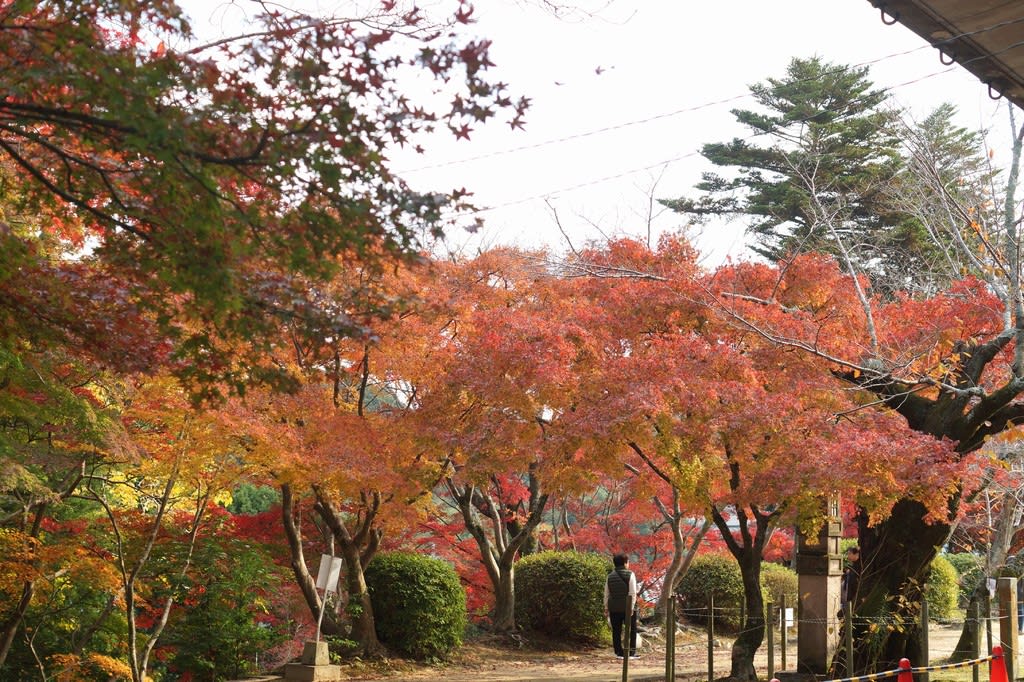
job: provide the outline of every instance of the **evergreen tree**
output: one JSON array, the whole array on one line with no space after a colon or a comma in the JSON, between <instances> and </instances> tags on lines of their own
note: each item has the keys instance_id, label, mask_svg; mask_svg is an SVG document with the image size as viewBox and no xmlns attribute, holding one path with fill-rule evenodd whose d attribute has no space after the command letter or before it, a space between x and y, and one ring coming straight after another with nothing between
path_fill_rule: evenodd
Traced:
<instances>
[{"instance_id":1,"label":"evergreen tree","mask_svg":"<svg viewBox=\"0 0 1024 682\"><path fill-rule=\"evenodd\" d=\"M797 252L817 251L858 253L856 242L887 227L888 212L881 190L891 181L900 164L895 112L884 108L886 95L869 81L868 69L834 65L815 57L808 59L793 58L783 79L770 78L749 88L761 111L733 109L733 115L754 134L746 138L705 145L701 153L716 166L729 170L727 175L707 171L696 188L704 194L695 199L685 198L663 201L667 207L701 221L714 217L743 216L756 240L754 251L774 261ZM859 265L876 268L880 265L858 259Z\"/></svg>"}]
</instances>

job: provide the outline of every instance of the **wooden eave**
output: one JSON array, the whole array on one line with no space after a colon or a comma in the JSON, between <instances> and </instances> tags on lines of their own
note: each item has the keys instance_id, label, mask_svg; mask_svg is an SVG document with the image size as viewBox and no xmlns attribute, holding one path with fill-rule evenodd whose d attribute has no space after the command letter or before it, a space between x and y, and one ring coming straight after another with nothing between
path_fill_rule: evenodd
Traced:
<instances>
[{"instance_id":1,"label":"wooden eave","mask_svg":"<svg viewBox=\"0 0 1024 682\"><path fill-rule=\"evenodd\" d=\"M1024 109L1024 0L869 0L886 23L900 23L936 47L944 63L956 63L969 71L989 87L990 95L996 98L1002 95Z\"/></svg>"}]
</instances>

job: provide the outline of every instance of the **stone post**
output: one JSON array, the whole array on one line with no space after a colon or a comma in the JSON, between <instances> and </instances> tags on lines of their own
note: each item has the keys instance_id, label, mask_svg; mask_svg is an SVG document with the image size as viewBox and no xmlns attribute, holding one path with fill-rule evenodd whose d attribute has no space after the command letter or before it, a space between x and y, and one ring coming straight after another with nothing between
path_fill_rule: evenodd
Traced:
<instances>
[{"instance_id":1,"label":"stone post","mask_svg":"<svg viewBox=\"0 0 1024 682\"><path fill-rule=\"evenodd\" d=\"M797 646L797 673L827 674L833 656L839 644L839 625L836 614L841 610L840 597L842 562L839 546L842 528L839 512L839 499L836 494L824 502L827 506L827 520L816 536L810 537L797 533L797 566L799 593L798 610L799 630Z\"/></svg>"}]
</instances>

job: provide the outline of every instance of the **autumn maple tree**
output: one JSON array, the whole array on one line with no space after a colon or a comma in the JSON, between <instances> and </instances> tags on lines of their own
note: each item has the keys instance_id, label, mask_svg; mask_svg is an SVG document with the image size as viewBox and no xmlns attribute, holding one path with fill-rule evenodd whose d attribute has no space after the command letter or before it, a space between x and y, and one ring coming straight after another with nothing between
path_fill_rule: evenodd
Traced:
<instances>
[{"instance_id":1,"label":"autumn maple tree","mask_svg":"<svg viewBox=\"0 0 1024 682\"><path fill-rule=\"evenodd\" d=\"M693 506L705 510L741 570L748 618L733 646L731 678L755 680L754 657L766 631L759 571L772 529L797 523L808 533L824 522L823 495L835 490L856 491L857 501L877 521L897 499L913 499L934 513L942 513L957 465L950 445L907 429L903 421L872 406L861 394L838 391L842 384L817 357L782 348L740 323L742 306L759 307L758 299L775 288L774 270L758 265L728 266L707 274L696 267L695 254L682 239L665 238L656 252L627 240L583 254L575 267L592 273L587 291L597 315L609 318L595 326L608 332L597 382L581 394L594 397L577 407L575 419L587 419L595 428L594 450L633 454ZM827 258L810 258L789 264L790 286L774 291L782 305L802 309L838 325L849 324L858 315L857 298L847 291L844 302L827 285L838 278ZM732 289L735 282L744 283L744 296L732 301L729 315L708 305L708 297L740 295ZM877 450L884 445L886 466L879 469Z\"/></svg>"},{"instance_id":2,"label":"autumn maple tree","mask_svg":"<svg viewBox=\"0 0 1024 682\"><path fill-rule=\"evenodd\" d=\"M489 80L488 41L464 38L458 28L472 21L472 7L460 2L450 18L435 18L418 9L387 3L363 16L340 18L315 16L256 4L255 24L239 34L201 43L175 2L131 4L100 0L92 2L4 3L0 8L0 59L9 66L2 77L4 97L0 105L0 154L11 168L25 209L47 217L38 225L44 234L59 234L83 246L120 281L125 298L148 310L163 335L175 340L176 372L201 399L256 383L295 385L280 368L258 361L281 318L301 318L309 312L308 286L339 274L339 257L365 264L416 256L425 237L441 233L443 212L460 204L462 191L415 193L391 170L387 154L393 145L416 144L416 134L443 127L460 136L505 109L513 126L520 125L526 102L512 102L503 85ZM403 79L418 71L434 81L434 92L417 101L402 90ZM341 314L333 322L344 332L348 321Z\"/></svg>"},{"instance_id":3,"label":"autumn maple tree","mask_svg":"<svg viewBox=\"0 0 1024 682\"><path fill-rule=\"evenodd\" d=\"M187 388L192 400L212 402L255 384L295 390L302 372L274 357L282 324L314 342L369 339L370 318L389 316L387 301L324 293L332 283L347 281L352 292L385 263L420 259L420 246L444 227L443 213L462 204L462 191L414 192L390 170L389 150L437 127L461 137L504 110L511 125L520 126L525 106L489 77L488 42L463 36L473 9L459 3L448 18L386 3L364 15L336 19L258 6L257 26L201 44L175 2L135 4L102 2L0 3L0 53L5 64L0 119L0 373L0 486L5 542L22 549L14 564L34 567L3 588L13 599L0 613L0 668L48 578L64 570L59 560L37 551L56 510L66 514L68 498L83 495L84 472L124 475L105 457L119 420L110 389L128 374L170 372ZM426 73L434 87L418 101L402 90L410 74ZM111 524L125 520L121 503L94 487L91 501L106 505ZM146 668L146 652L131 646L135 674Z\"/></svg>"},{"instance_id":4,"label":"autumn maple tree","mask_svg":"<svg viewBox=\"0 0 1024 682\"><path fill-rule=\"evenodd\" d=\"M574 320L570 300L561 280L546 270L543 255L498 248L451 267L441 282L447 291L437 297L448 303L432 338L433 353L441 370L429 381L418 385L416 418L423 423L424 444L444 467L446 492L476 543L495 597L490 625L497 631L510 631L515 625L514 567L518 555L536 545L535 533L551 495L576 488L592 477L580 460L580 434L567 427L563 417L575 402L578 377L594 356L588 346L588 332Z\"/></svg>"},{"instance_id":5,"label":"autumn maple tree","mask_svg":"<svg viewBox=\"0 0 1024 682\"><path fill-rule=\"evenodd\" d=\"M117 600L125 614L128 661L133 681L145 681L151 657L173 610L184 598L178 586L193 572L193 556L204 531L204 522L210 507L233 487L247 464L243 448L230 425L215 412L198 412L190 407L187 395L172 378L164 376L150 379L131 391L127 407L121 412L124 434L110 433L106 461L88 470L75 496L96 504L102 511L106 523L98 524L92 543L96 554L109 557L120 583Z\"/></svg>"},{"instance_id":6,"label":"autumn maple tree","mask_svg":"<svg viewBox=\"0 0 1024 682\"><path fill-rule=\"evenodd\" d=\"M384 651L375 631L373 610L363 570L381 548L386 534L406 529L431 503L429 492L437 480L438 466L416 449L415 435L407 424L421 372L431 372L429 360L424 358L420 319L411 308L428 278L428 268L410 265L385 273L356 272L352 278L338 278L316 292L320 309L348 310L350 319L366 331L358 338L345 335L329 323L318 326L301 319L280 327L277 359L305 381L297 391L286 395L260 389L230 403L226 409L250 442L268 478L281 488L282 498L281 516L293 574L314 622L323 611L322 628L326 634L341 635L356 643L358 654L377 655ZM343 558L342 581L328 605L316 588L316 566L310 566L306 554L313 550Z\"/></svg>"},{"instance_id":7,"label":"autumn maple tree","mask_svg":"<svg viewBox=\"0 0 1024 682\"><path fill-rule=\"evenodd\" d=\"M752 294L741 280L709 305L775 344L820 356L850 388L860 388L905 420L911 430L954 443L963 463L990 437L1012 427L1020 418L1021 330L1018 181L1023 135L1011 105L1012 150L1001 174L991 163L994 149L979 147L980 137L952 124L953 108L941 107L920 123L898 122L886 112L863 110L882 102L862 70L831 66L817 78L807 78L809 66L822 70L820 60L794 60L785 79L771 79L753 89L760 110L735 112L741 122L770 136L768 147L742 140L705 147L706 156L716 165L731 169L727 178L709 174L704 196L670 202L674 208L691 215L729 214L744 221L761 242L775 248L761 252L779 261L774 285ZM886 519L859 516L859 537L868 567L860 586L864 600L858 613L854 670L879 669L919 655L915 613L930 561L949 534L970 481L955 476L944 515L912 498L896 502ZM833 254L845 278L827 277L835 286L820 290L815 306L833 310L831 318L817 317L806 306L780 306L778 293L799 284L790 271L796 255L815 249ZM747 307L743 302L760 301L762 311ZM859 314L846 305L855 296ZM822 85L842 87L827 95ZM893 148L893 135L900 139L903 148ZM843 318L846 323L835 327L829 320Z\"/></svg>"}]
</instances>

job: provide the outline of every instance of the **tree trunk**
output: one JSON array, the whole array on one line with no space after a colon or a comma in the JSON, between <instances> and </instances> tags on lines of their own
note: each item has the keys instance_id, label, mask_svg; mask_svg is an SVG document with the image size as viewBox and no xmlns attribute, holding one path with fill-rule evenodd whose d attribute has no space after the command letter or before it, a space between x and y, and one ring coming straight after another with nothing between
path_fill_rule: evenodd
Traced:
<instances>
[{"instance_id":1,"label":"tree trunk","mask_svg":"<svg viewBox=\"0 0 1024 682\"><path fill-rule=\"evenodd\" d=\"M316 588L315 580L308 570L302 545L301 522L297 520L291 485L282 483L282 519L290 554L290 564L297 583L315 622L319 615L321 606L321 600ZM321 630L324 635L341 636L345 634L342 626L330 611L325 610Z\"/></svg>"},{"instance_id":2,"label":"tree trunk","mask_svg":"<svg viewBox=\"0 0 1024 682\"><path fill-rule=\"evenodd\" d=\"M35 581L26 581L23 585L22 596L11 617L0 626L0 669L2 669L12 646L15 636L27 611L34 592Z\"/></svg>"},{"instance_id":3,"label":"tree trunk","mask_svg":"<svg viewBox=\"0 0 1024 682\"><path fill-rule=\"evenodd\" d=\"M713 520L740 569L746 603L745 621L741 625L741 630L732 647L730 679L739 682L756 682L757 676L753 658L765 637L764 603L761 591L760 578L763 551L766 544L772 521L778 511L765 512L753 505L747 507L732 505L738 527L738 538L719 509L713 504L710 509ZM730 484L735 490L739 482L739 465L732 461Z\"/></svg>"},{"instance_id":4,"label":"tree trunk","mask_svg":"<svg viewBox=\"0 0 1024 682\"><path fill-rule=\"evenodd\" d=\"M518 534L509 536L509 525L502 520L508 517L507 508L499 498L490 495L471 484L460 485L450 478L445 481L446 486L459 507L467 530L473 537L480 551L480 558L487 572L495 597L495 606L491 616L492 629L497 632L512 632L515 628L514 562L524 544L533 534L540 522L549 496L541 493L539 481L532 471L529 475L530 489L528 515L525 521L518 526ZM488 519L489 523L485 524L481 515Z\"/></svg>"},{"instance_id":5,"label":"tree trunk","mask_svg":"<svg viewBox=\"0 0 1024 682\"><path fill-rule=\"evenodd\" d=\"M987 549L984 575L972 591L967 608L962 632L951 658L953 662L969 660L981 655L974 651L977 641L976 634L981 625L969 615L976 613L975 608L980 606L990 599L985 577L995 575L999 567L1005 566L1013 538L1020 529L1020 524L1015 524L1014 519L1020 514L1020 504L1017 500L1016 491L1010 491L1003 498L998 512L993 521L993 529L990 535ZM990 495L986 491L985 496L990 510L992 504ZM984 608L976 612L985 613Z\"/></svg>"},{"instance_id":6,"label":"tree trunk","mask_svg":"<svg viewBox=\"0 0 1024 682\"><path fill-rule=\"evenodd\" d=\"M903 500L895 504L889 517L877 526L869 527L864 516L858 518L862 569L854 612L854 659L852 669L854 675L894 669L904 656L913 662L923 660L920 645L920 612L923 590L932 559L948 537L950 526L943 522L925 523L925 508L918 502ZM844 651L837 652L837 662L843 662Z\"/></svg>"},{"instance_id":7,"label":"tree trunk","mask_svg":"<svg viewBox=\"0 0 1024 682\"><path fill-rule=\"evenodd\" d=\"M359 643L361 655L374 657L384 653L384 647L377 638L373 610L365 580L365 576L357 547L352 543L342 543L342 553L346 566L346 584L348 592L348 604L346 610L351 620L350 638Z\"/></svg>"},{"instance_id":8,"label":"tree trunk","mask_svg":"<svg viewBox=\"0 0 1024 682\"><path fill-rule=\"evenodd\" d=\"M673 598L676 588L692 562L700 543L713 524L710 518L706 518L699 528L693 526L683 530L684 517L679 504L679 491L673 487L673 505L670 510L657 496L653 500L665 519L673 535L673 557L662 582L662 587L653 614L654 621L659 623L664 622L669 601Z\"/></svg>"},{"instance_id":9,"label":"tree trunk","mask_svg":"<svg viewBox=\"0 0 1024 682\"><path fill-rule=\"evenodd\" d=\"M1024 309L1020 295L1018 224L1015 213L1019 166L1024 148L1024 126L1018 128L1009 107L1014 143L1005 192L1003 224L1007 282L1003 330L979 341L973 339L957 342L946 357L950 363L948 386L931 397L917 391L919 384L902 382L887 374L874 374L850 370L835 372L840 378L875 394L890 408L904 417L912 430L956 442L961 457L982 446L987 439L1024 420L1024 405L1018 399L1024 391ZM859 522L864 569L860 584L861 605L856 610L854 672L893 669L901 658L920 660L918 613L923 585L931 560L946 539L961 502L957 491L948 498L946 522L925 523L925 509L920 503L904 500L894 505L891 516L875 528L869 528L862 517ZM1013 355L1012 371L991 384L984 376L987 368L1010 351ZM980 396L973 389L986 386Z\"/></svg>"},{"instance_id":10,"label":"tree trunk","mask_svg":"<svg viewBox=\"0 0 1024 682\"><path fill-rule=\"evenodd\" d=\"M756 682L757 675L754 663L754 658L765 637L765 628L764 603L760 584L761 562L761 549L750 548L744 551L742 557L739 561L746 603L745 620L741 625L741 631L734 642L731 653L731 664L730 679L746 682Z\"/></svg>"},{"instance_id":11,"label":"tree trunk","mask_svg":"<svg viewBox=\"0 0 1024 682\"><path fill-rule=\"evenodd\" d=\"M990 598L987 585L987 576L981 576L978 584L972 592L966 609L963 628L959 639L950 658L950 662L961 662L974 659L980 656L981 652L977 650L977 642L981 633L982 623L972 615L976 613L982 614L986 612L982 605Z\"/></svg>"},{"instance_id":12,"label":"tree trunk","mask_svg":"<svg viewBox=\"0 0 1024 682\"><path fill-rule=\"evenodd\" d=\"M515 616L514 561L503 557L499 564L499 580L495 588L495 605L492 617L492 628L498 632L510 632L514 630L516 625Z\"/></svg>"}]
</instances>

